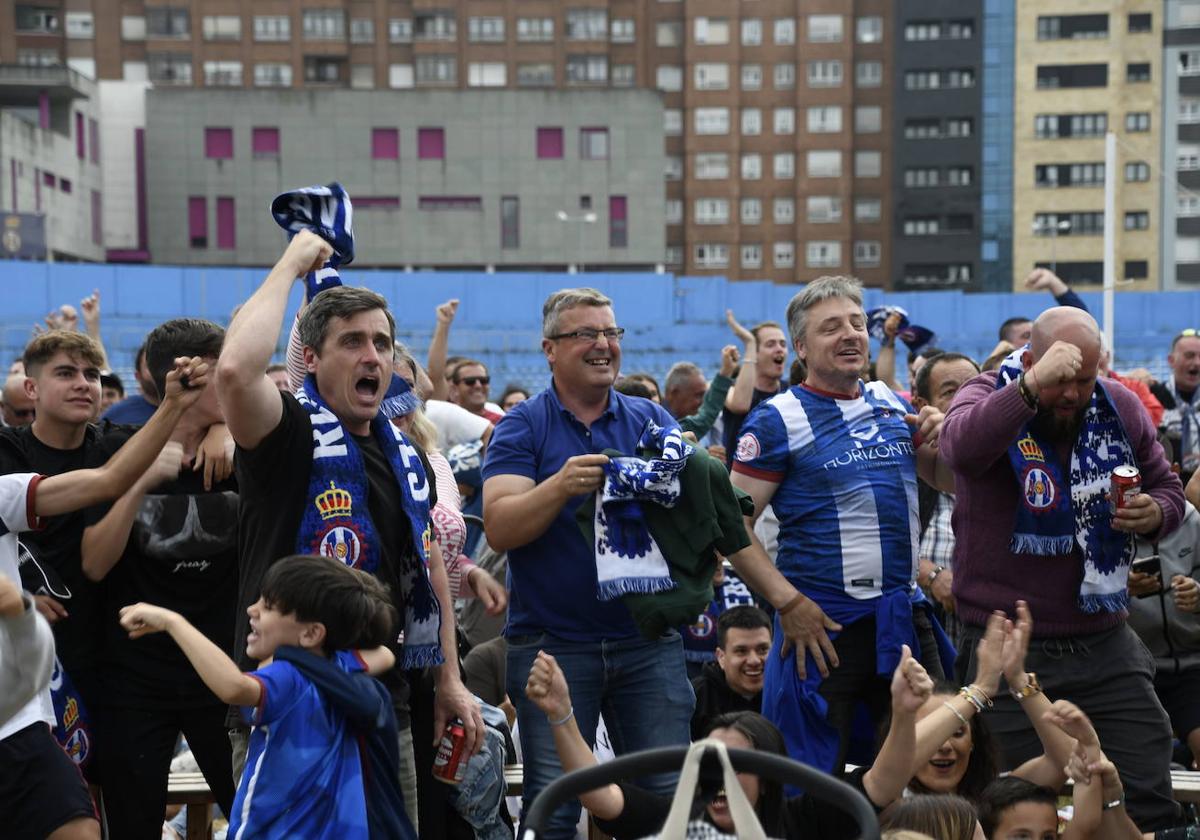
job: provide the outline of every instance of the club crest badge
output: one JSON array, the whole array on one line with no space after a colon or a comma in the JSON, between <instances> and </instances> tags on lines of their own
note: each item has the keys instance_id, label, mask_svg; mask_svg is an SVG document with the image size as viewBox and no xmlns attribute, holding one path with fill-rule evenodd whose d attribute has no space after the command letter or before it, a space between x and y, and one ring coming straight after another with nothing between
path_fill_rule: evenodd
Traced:
<instances>
[{"instance_id":1,"label":"club crest badge","mask_svg":"<svg viewBox=\"0 0 1200 840\"><path fill-rule=\"evenodd\" d=\"M329 490L322 493L315 499L314 504L326 524L317 537L316 548L320 555L333 558L346 565L356 568L360 568L363 558L364 538L352 519L353 499L351 494L331 481Z\"/></svg>"},{"instance_id":2,"label":"club crest badge","mask_svg":"<svg viewBox=\"0 0 1200 840\"><path fill-rule=\"evenodd\" d=\"M1056 488L1053 480L1044 468L1033 466L1026 471L1022 482L1024 501L1027 507L1035 512L1047 510L1053 506L1056 498Z\"/></svg>"}]
</instances>

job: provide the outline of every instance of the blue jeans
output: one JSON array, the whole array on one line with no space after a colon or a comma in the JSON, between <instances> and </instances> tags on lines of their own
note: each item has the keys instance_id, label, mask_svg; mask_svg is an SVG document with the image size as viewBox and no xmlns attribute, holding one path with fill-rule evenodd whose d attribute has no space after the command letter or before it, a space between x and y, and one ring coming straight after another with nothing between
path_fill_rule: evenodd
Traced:
<instances>
[{"instance_id":1,"label":"blue jeans","mask_svg":"<svg viewBox=\"0 0 1200 840\"><path fill-rule=\"evenodd\" d=\"M690 742L690 722L696 699L687 676L680 635L673 631L653 641L636 638L604 642L575 642L544 634L510 636L508 640L506 689L517 710L524 768L523 808L525 812L542 789L563 774L546 714L525 697L524 687L537 652L543 650L555 657L566 678L578 726L589 746L593 746L599 715L603 714L614 752L618 755L665 746L684 745ZM573 799L557 808L543 837L573 839L581 805ZM660 774L638 782L645 788L659 793L672 794L678 774Z\"/></svg>"}]
</instances>

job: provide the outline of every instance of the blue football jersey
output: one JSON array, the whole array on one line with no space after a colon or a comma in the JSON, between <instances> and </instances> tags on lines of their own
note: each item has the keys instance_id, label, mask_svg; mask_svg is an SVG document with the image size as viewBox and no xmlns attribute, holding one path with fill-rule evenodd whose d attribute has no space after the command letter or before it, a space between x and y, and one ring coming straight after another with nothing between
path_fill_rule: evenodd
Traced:
<instances>
[{"instance_id":1,"label":"blue football jersey","mask_svg":"<svg viewBox=\"0 0 1200 840\"><path fill-rule=\"evenodd\" d=\"M235 797L227 836L233 840L256 838L328 838L332 840L368 840L367 814L360 752L343 716L324 702L316 687L289 662L277 660L250 674L263 685L259 705L242 709L252 727L245 767ZM364 670L361 662L353 653L338 651L333 660L347 672Z\"/></svg>"},{"instance_id":2,"label":"blue football jersey","mask_svg":"<svg viewBox=\"0 0 1200 840\"><path fill-rule=\"evenodd\" d=\"M860 383L860 397L849 399L798 385L758 406L745 421L735 454L734 471L779 484L771 503L780 524L777 567L795 586L819 602L848 597L862 601L911 586L916 573L919 526L915 445L912 429L903 418L914 409L880 382Z\"/></svg>"}]
</instances>

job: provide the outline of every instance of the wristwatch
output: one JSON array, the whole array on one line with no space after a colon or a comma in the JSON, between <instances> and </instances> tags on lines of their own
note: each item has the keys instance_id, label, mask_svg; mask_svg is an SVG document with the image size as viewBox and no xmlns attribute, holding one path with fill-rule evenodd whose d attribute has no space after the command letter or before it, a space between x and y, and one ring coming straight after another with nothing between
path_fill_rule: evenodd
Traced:
<instances>
[{"instance_id":1,"label":"wristwatch","mask_svg":"<svg viewBox=\"0 0 1200 840\"><path fill-rule=\"evenodd\" d=\"M1036 674L1032 672L1026 673L1027 681L1026 685L1019 691L1010 689L1010 693L1013 698L1019 702L1027 698L1042 692L1042 688L1037 679Z\"/></svg>"}]
</instances>

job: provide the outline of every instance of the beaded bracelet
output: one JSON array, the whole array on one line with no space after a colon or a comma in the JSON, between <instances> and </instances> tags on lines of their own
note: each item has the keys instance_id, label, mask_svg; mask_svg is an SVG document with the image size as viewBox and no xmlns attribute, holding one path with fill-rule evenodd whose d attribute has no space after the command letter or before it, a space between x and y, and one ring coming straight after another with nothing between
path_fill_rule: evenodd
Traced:
<instances>
[{"instance_id":1,"label":"beaded bracelet","mask_svg":"<svg viewBox=\"0 0 1200 840\"><path fill-rule=\"evenodd\" d=\"M989 708L993 705L991 699L977 686L972 684L959 689L959 694L965 698L975 706L978 713L982 714L985 708Z\"/></svg>"}]
</instances>

